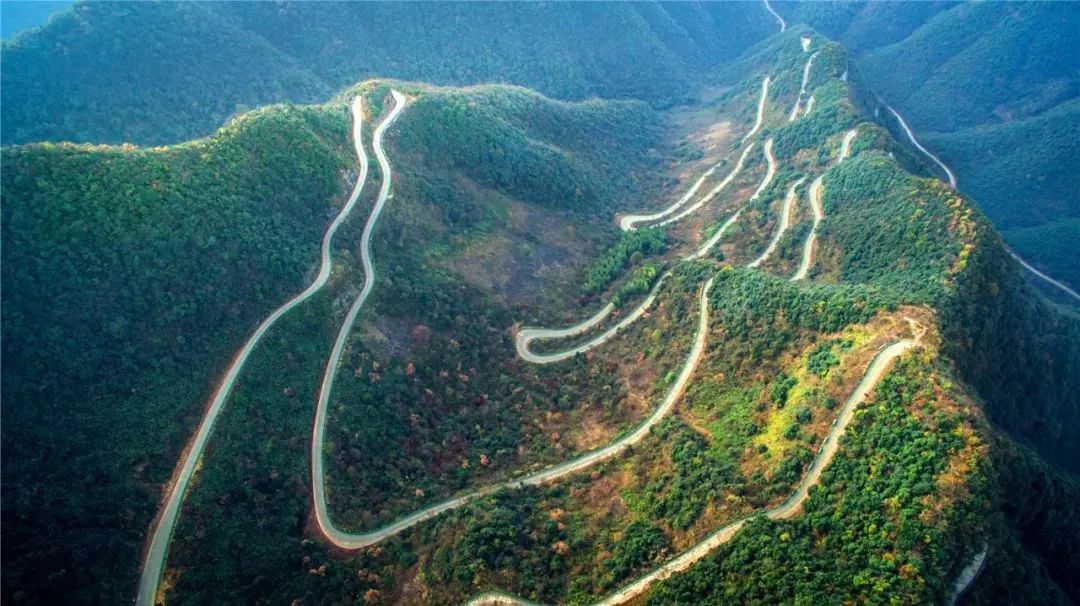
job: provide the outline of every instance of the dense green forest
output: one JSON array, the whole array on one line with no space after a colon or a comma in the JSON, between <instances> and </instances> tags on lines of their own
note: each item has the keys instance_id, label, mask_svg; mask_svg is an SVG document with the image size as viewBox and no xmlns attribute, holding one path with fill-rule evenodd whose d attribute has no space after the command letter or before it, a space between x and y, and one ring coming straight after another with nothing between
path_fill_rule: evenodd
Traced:
<instances>
[{"instance_id":1,"label":"dense green forest","mask_svg":"<svg viewBox=\"0 0 1080 606\"><path fill-rule=\"evenodd\" d=\"M325 2L319 4L230 2L182 4L165 3L82 2L38 32L3 44L3 134L5 143L51 140L163 144L210 133L232 114L267 103L321 101L343 87L369 77L391 77L442 84L515 83L561 98L632 98L663 106L688 96L699 76L774 31L770 15L752 3L531 4L486 3L400 4Z\"/></svg>"},{"instance_id":2,"label":"dense green forest","mask_svg":"<svg viewBox=\"0 0 1080 606\"><path fill-rule=\"evenodd\" d=\"M199 416L215 377L263 316L298 290L317 258L318 238L343 197L341 179L348 165L347 116L343 105L324 108L276 107L245 115L211 138L175 148L153 150L45 144L3 149L3 392L3 543L5 600L34 595L32 601L53 601L49 596L85 603L128 599L142 535L158 505L159 491Z\"/></svg>"},{"instance_id":3,"label":"dense green forest","mask_svg":"<svg viewBox=\"0 0 1080 606\"><path fill-rule=\"evenodd\" d=\"M281 319L253 354L215 430L182 509L162 584L169 603L461 603L480 590L503 589L546 603L588 604L679 554L718 528L784 501L807 470L837 414L877 351L901 338L920 341L884 377L842 436L840 449L798 515L783 523L756 516L731 541L640 599L649 604L918 603L947 602L960 569L986 545L988 566L965 599L980 605L1005 594L1018 604L1080 602L1075 434L1080 428L1080 322L1032 291L988 219L968 199L934 178L924 160L891 135L863 64L803 25L765 41L718 72L713 69L776 26L757 4L509 5L360 5L258 4L83 4L48 28L4 47L4 77L52 90L28 54L70 43L69 56L47 53L62 73L120 59L145 66L190 46L192 63L159 78L161 88L70 108L25 108L41 89L12 92L15 137L75 132L163 142L201 132L255 100L327 98L356 72L384 69L437 82L514 81L566 98L625 97L561 102L520 86L482 85L454 89L397 80L371 80L346 89L323 106L276 105L240 114L209 138L161 148L43 143L3 147L3 201L3 601L18 604L129 602L143 541L170 471L229 359L261 318L308 282L316 265L318 241L357 176L346 101L365 96L365 144L392 88L409 94L409 106L386 135L395 187L372 238L377 284L347 344L331 402L324 453L331 515L344 530L368 530L452 495L502 481L610 443L648 417L674 383L695 336L702 283L712 279L705 355L678 405L640 442L613 459L546 486L501 490L366 549L332 550L311 520L311 416L330 345L363 280L358 237L380 178L375 163L357 210L334 242L334 274L326 289ZM774 139L780 170L709 259L680 262L714 222L747 202L764 159L706 209L672 230L617 231L616 212L668 205L694 177L679 161L702 158L706 131L732 150L751 122L763 72L775 77L761 136ZM933 37L939 18L969 15L977 24L995 24L993 11L942 4L777 4L779 10L853 42L863 58L893 56L892 45ZM521 326L568 326L611 300L618 319L669 269L653 308L604 346L550 366L518 358L513 341ZM764 248L777 222L778 202L795 179L822 175L824 212L808 280L788 281L811 221L803 185L791 231L764 270L740 267ZM1067 103L1004 126L963 128L962 135L1011 147L1039 127L1057 151L1072 149L1046 116L1071 117ZM798 36L813 36L815 111L788 123L806 58ZM230 58L233 37L252 54L194 92L174 90ZM125 45L137 26L161 34L142 64ZM722 84L708 101L681 106L705 71ZM1073 231L1058 209L1019 229ZM856 126L851 157L837 164L840 135ZM378 24L405 18L414 37ZM1045 262L1071 259L1059 240ZM131 124L83 119L107 111ZM882 18L894 21L878 40L870 32ZM973 98L964 110L975 116L989 100ZM566 39L597 41L571 54ZM740 35L718 40L720 22ZM156 130L173 109L175 126ZM1023 9L1022 24L1044 21ZM995 96L1019 94L1000 82ZM536 31L513 32L519 18Z\"/></svg>"},{"instance_id":4,"label":"dense green forest","mask_svg":"<svg viewBox=\"0 0 1080 606\"><path fill-rule=\"evenodd\" d=\"M315 264L319 240L356 169L344 104L310 107L276 106L240 116L211 138L169 148L151 149L43 144L3 149L4 335L4 520L5 598L49 602L58 590L73 602L124 601L131 592L132 576L109 574L118 570L135 571L141 538L158 504L158 493L224 364L267 312L301 289ZM540 209L566 207L563 198L581 190L598 209L611 207L616 196L628 195L648 180L640 167L654 142L652 111L642 104L593 102L575 105L556 103L521 89L488 87L467 93L428 89L401 121L394 139L399 194L418 203L412 211L387 211L408 241L377 241L377 254L397 261L382 268L402 291L381 300L391 310L425 309L427 326L438 340L446 327L480 324L494 327L510 323L490 305L454 297L445 271L428 271L420 283L408 281L428 254L446 255L504 231L505 197L520 194ZM426 153L431 149L495 151L478 141L498 143L507 171L470 173L482 163ZM428 132L431 121L456 111L471 93L471 119ZM296 397L298 377L283 384L287 415L307 401ZM313 338L288 366L319 359L320 345ZM58 587L40 571L79 571L79 578ZM376 108L387 87L373 82L361 88ZM340 241L355 241L361 221L351 220ZM582 162L603 154L606 173ZM416 251L412 257L388 253L387 246ZM69 494L73 464L80 497ZM336 318L323 307L304 316ZM469 304L475 316L444 308ZM436 211L425 223L415 221L427 208ZM476 180L497 194L465 185ZM293 422L309 423L307 415L293 416ZM87 534L88 526L110 530ZM499 338L498 356L508 355Z\"/></svg>"}]
</instances>

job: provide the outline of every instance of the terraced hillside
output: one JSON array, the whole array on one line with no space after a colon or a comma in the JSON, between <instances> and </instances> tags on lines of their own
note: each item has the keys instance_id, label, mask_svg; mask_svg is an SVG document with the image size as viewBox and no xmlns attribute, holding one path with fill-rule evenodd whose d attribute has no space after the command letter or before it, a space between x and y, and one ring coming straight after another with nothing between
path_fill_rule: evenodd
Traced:
<instances>
[{"instance_id":1,"label":"terraced hillside","mask_svg":"<svg viewBox=\"0 0 1080 606\"><path fill-rule=\"evenodd\" d=\"M238 117L210 139L158 149L37 144L3 150L4 342L4 407L3 598L14 603L87 602L189 603L618 604L941 602L986 591L1020 567L1031 573L1012 579L1015 600L1076 599L1076 561L1066 557L1080 523L1068 505L1079 492L1066 468L1080 459L1070 437L1079 426L1080 323L1035 297L988 220L934 172L929 160L886 128L888 111L863 84L842 46L795 27L727 66L693 104L659 111L640 101L560 102L514 86L447 88L390 80L364 81L323 106L272 106Z\"/></svg>"}]
</instances>

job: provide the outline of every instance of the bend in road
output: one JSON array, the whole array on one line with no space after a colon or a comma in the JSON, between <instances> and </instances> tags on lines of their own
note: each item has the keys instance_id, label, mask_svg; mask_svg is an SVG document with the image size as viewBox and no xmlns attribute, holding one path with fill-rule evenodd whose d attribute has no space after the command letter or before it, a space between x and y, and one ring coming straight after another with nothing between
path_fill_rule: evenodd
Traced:
<instances>
[{"instance_id":1,"label":"bend in road","mask_svg":"<svg viewBox=\"0 0 1080 606\"><path fill-rule=\"evenodd\" d=\"M948 602L949 606L955 605L959 598L975 579L983 569L988 551L988 547L984 546L981 552L977 553L969 564L962 570L955 583L953 591Z\"/></svg>"},{"instance_id":2,"label":"bend in road","mask_svg":"<svg viewBox=\"0 0 1080 606\"><path fill-rule=\"evenodd\" d=\"M917 345L916 341L906 339L895 342L881 351L872 361L860 382L845 403L810 467L791 496L782 504L755 515L763 514L773 520L789 519L799 512L809 493L809 489L818 483L822 472L831 462L839 448L839 439L853 418L856 407L865 400L884 375L893 361L908 350ZM716 548L730 541L747 522L755 516L751 515L725 525L683 553L595 604L595 606L613 606L624 603L643 594L654 583L686 570ZM491 606L495 605L536 606L532 603L501 592L480 594L468 602L466 606Z\"/></svg>"},{"instance_id":3,"label":"bend in road","mask_svg":"<svg viewBox=\"0 0 1080 606\"><path fill-rule=\"evenodd\" d=\"M591 340L566 350L546 354L532 352L530 346L533 341L555 339L582 334L590 329L614 311L614 305L610 303L592 317L576 325L562 329L527 328L520 330L515 340L516 351L520 358L532 363L546 364L565 360L603 344L615 336L623 329L641 317L652 306L664 280L672 273L669 271L662 274L647 296L634 310L612 327Z\"/></svg>"},{"instance_id":4,"label":"bend in road","mask_svg":"<svg viewBox=\"0 0 1080 606\"><path fill-rule=\"evenodd\" d=\"M921 152L943 169L947 176L952 189L957 189L957 179L951 170L935 155L917 141L912 131L899 113L890 106L886 105L887 109L893 114L913 145ZM1080 301L1080 294L1068 286L1038 270L1022 259L1009 248L1008 252L1025 268L1037 276L1079 301Z\"/></svg>"},{"instance_id":5,"label":"bend in road","mask_svg":"<svg viewBox=\"0 0 1080 606\"><path fill-rule=\"evenodd\" d=\"M790 216L797 197L796 189L807 179L804 176L791 185L785 197L778 227L765 251L756 259L747 266L753 268L758 267L767 260L775 250L783 235L790 226Z\"/></svg>"},{"instance_id":6,"label":"bend in road","mask_svg":"<svg viewBox=\"0 0 1080 606\"><path fill-rule=\"evenodd\" d=\"M477 490L436 504L399 519L381 528L365 533L348 533L335 529L333 534L327 533L327 538L336 546L346 549L357 549L375 544L422 522L433 518L444 512L461 506L475 499L503 489L531 485L538 485L567 476L615 456L645 438L653 426L669 413L684 391L704 352L709 325L708 295L713 283L711 278L702 289L699 300L699 320L694 342L680 373L662 402L647 419L632 432L606 446L565 462L531 474Z\"/></svg>"},{"instance_id":7,"label":"bend in road","mask_svg":"<svg viewBox=\"0 0 1080 606\"><path fill-rule=\"evenodd\" d=\"M360 171L349 198L325 232L321 243L318 275L302 292L272 312L258 327L241 348L228 368L224 378L217 388L174 476L168 493L159 512L156 525L152 528L150 542L144 558L136 602L140 606L153 606L156 601L158 587L164 568L168 550L186 491L218 418L247 360L266 332L286 313L308 299L322 288L330 277L332 268L331 245L334 235L356 205L367 176L368 162L361 141L363 110L362 98L356 96L351 103L353 122L352 135Z\"/></svg>"},{"instance_id":8,"label":"bend in road","mask_svg":"<svg viewBox=\"0 0 1080 606\"><path fill-rule=\"evenodd\" d=\"M370 242L372 233L389 195L392 183L392 170L383 146L383 138L386 131L398 118L406 105L406 97L401 93L392 89L391 94L394 100L394 107L376 129L373 136L373 147L382 175L381 186L375 203L362 232L360 244L361 259L365 277L362 290L352 304L336 337L324 374L318 395L311 447L312 491L317 524L321 532L332 542L337 544L339 540L345 540L350 536L336 527L329 515L326 498L323 445L329 400L342 355L359 312L372 290L375 279L375 272L371 257Z\"/></svg>"},{"instance_id":9,"label":"bend in road","mask_svg":"<svg viewBox=\"0 0 1080 606\"><path fill-rule=\"evenodd\" d=\"M957 189L957 181L955 176L949 168L935 155L926 148L916 139L914 134L900 114L890 106L886 105L886 108L893 114L913 145L921 152L943 169L947 176L950 185L953 189Z\"/></svg>"},{"instance_id":10,"label":"bend in road","mask_svg":"<svg viewBox=\"0 0 1080 606\"><path fill-rule=\"evenodd\" d=\"M651 214L632 214L623 216L620 220L619 225L621 230L626 231L630 231L634 230L637 223L646 222L662 219L680 208L684 205L693 197L704 182L720 165L722 161L709 168L705 173L704 172L683 196L673 204L662 210Z\"/></svg>"},{"instance_id":11,"label":"bend in road","mask_svg":"<svg viewBox=\"0 0 1080 606\"><path fill-rule=\"evenodd\" d=\"M730 184L736 177L741 170L748 155L753 148L755 144L752 142L745 148L731 172L726 176L724 180L697 201L692 205L686 208L678 214L657 224L658 227L665 226L678 221L696 211L709 201Z\"/></svg>"},{"instance_id":12,"label":"bend in road","mask_svg":"<svg viewBox=\"0 0 1080 606\"><path fill-rule=\"evenodd\" d=\"M789 117L789 123L794 122L798 117L800 109L802 98L806 95L809 76L811 71L812 63L818 52L814 52L809 57L804 67L801 85L797 98ZM809 113L809 106L808 104L806 113Z\"/></svg>"},{"instance_id":13,"label":"bend in road","mask_svg":"<svg viewBox=\"0 0 1080 606\"><path fill-rule=\"evenodd\" d=\"M768 0L763 0L764 3L767 10L776 18L780 25L780 32L782 33L786 31L786 22L773 8Z\"/></svg>"},{"instance_id":14,"label":"bend in road","mask_svg":"<svg viewBox=\"0 0 1080 606\"><path fill-rule=\"evenodd\" d=\"M809 189L809 197L813 214L813 223L804 245L800 264L790 281L797 281L805 279L813 260L813 252L819 226L823 218L823 209L821 201L824 174L814 180ZM858 132L856 127L846 132L842 140L837 164L843 162L850 154L852 143Z\"/></svg>"},{"instance_id":15,"label":"bend in road","mask_svg":"<svg viewBox=\"0 0 1080 606\"><path fill-rule=\"evenodd\" d=\"M1041 278L1050 284L1058 288L1078 301L1080 301L1080 294L1065 284L1051 277L1035 268L1010 249L1007 249L1010 255L1024 267L1035 275Z\"/></svg>"}]
</instances>

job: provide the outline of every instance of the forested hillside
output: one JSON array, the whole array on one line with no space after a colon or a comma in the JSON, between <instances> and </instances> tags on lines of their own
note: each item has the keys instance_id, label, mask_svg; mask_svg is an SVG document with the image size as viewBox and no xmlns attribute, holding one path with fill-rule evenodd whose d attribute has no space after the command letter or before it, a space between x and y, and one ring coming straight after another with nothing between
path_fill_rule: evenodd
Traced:
<instances>
[{"instance_id":1,"label":"forested hillside","mask_svg":"<svg viewBox=\"0 0 1080 606\"><path fill-rule=\"evenodd\" d=\"M5 144L47 140L107 143L165 144L211 133L231 115L271 102L320 102L345 86L369 77L390 77L441 84L518 83L559 99L634 98L659 106L668 105L691 93L704 70L715 67L773 31L771 17L755 3L633 4L390 3L318 2L257 3L253 2L176 3L83 2L39 31L3 45L2 129Z\"/></svg>"},{"instance_id":2,"label":"forested hillside","mask_svg":"<svg viewBox=\"0 0 1080 606\"><path fill-rule=\"evenodd\" d=\"M973 197L1015 249L1041 269L1076 288L1080 283L1074 232L1069 227L1080 215L1075 193L1080 185L1075 167L1065 159L1077 157L1077 130L1080 123L1077 95L1080 90L1080 58L1070 50L1080 45L1080 7L1074 4L1025 2L993 3L914 2L904 3L778 3L778 10L795 21L804 21L845 43L855 54L858 65L871 88L899 110L926 144L957 173L961 190Z\"/></svg>"},{"instance_id":3,"label":"forested hillside","mask_svg":"<svg viewBox=\"0 0 1080 606\"><path fill-rule=\"evenodd\" d=\"M159 500L159 492L224 365L265 314L302 288L314 273L320 236L340 205L356 165L344 103L319 106L273 106L242 115L210 138L164 149L38 144L3 149L4 502L3 507L4 597L18 603L63 601L83 603L122 602L130 599L141 541ZM401 229L418 255L504 229L505 200L517 197L546 213L561 212L573 201L582 220L643 188L649 174L641 168L656 139L655 114L644 103L591 102L575 105L554 102L529 91L500 87L458 91L428 89L400 126L402 194L428 203L432 216L400 216ZM388 87L370 84L373 118ZM348 221L342 242L355 240L362 221ZM78 575L60 586L46 579L73 570Z\"/></svg>"},{"instance_id":4,"label":"forested hillside","mask_svg":"<svg viewBox=\"0 0 1080 606\"><path fill-rule=\"evenodd\" d=\"M4 47L4 125L22 138L57 134L166 143L204 132L250 103L317 98L323 105L277 104L239 113L208 137L158 148L42 142L2 148L3 359L1 601L13 604L208 604L744 604L953 603L966 567L986 556L985 566L959 599L968 603L1063 604L1079 601L1080 473L1080 318L1038 296L976 200L935 177L936 168L902 136L875 87L872 60L921 38L935 50L939 20L970 16L969 33L998 23L996 10L945 3L776 5L793 22L785 33L758 3L664 4L82 4L46 29ZM1035 127L1061 151L1076 144L1052 130L1067 101L1006 124L970 127L994 98L1020 90L998 81L989 97L967 101L963 136L1014 147ZM896 77L913 88L953 63L935 55ZM1022 8L1003 23L1021 23L1019 41L1044 20ZM859 48L857 56L797 20L813 21ZM259 321L301 291L309 293L263 330ZM161 553L153 549L158 511L172 521ZM184 477L175 516L168 512L170 478ZM180 47L192 60L172 71L160 69ZM88 70L131 64L89 84ZM355 83L356 72L394 75Z\"/></svg>"}]
</instances>

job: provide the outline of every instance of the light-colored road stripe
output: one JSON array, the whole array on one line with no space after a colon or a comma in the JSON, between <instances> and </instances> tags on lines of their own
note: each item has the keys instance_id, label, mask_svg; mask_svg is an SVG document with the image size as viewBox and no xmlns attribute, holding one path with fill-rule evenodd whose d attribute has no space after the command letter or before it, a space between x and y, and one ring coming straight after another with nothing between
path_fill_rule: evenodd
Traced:
<instances>
[{"instance_id":1,"label":"light-colored road stripe","mask_svg":"<svg viewBox=\"0 0 1080 606\"><path fill-rule=\"evenodd\" d=\"M330 277L332 268L331 245L334 235L356 204L366 179L368 168L367 158L361 141L363 110L361 97L356 97L351 104L353 122L352 135L360 171L350 197L324 234L320 251L320 262L318 274L305 290L275 310L263 321L237 354L228 368L182 458L162 507L150 532L150 542L145 553L136 602L140 606L153 606L182 502L216 422L247 360L266 332L286 313L308 299L322 288Z\"/></svg>"}]
</instances>

